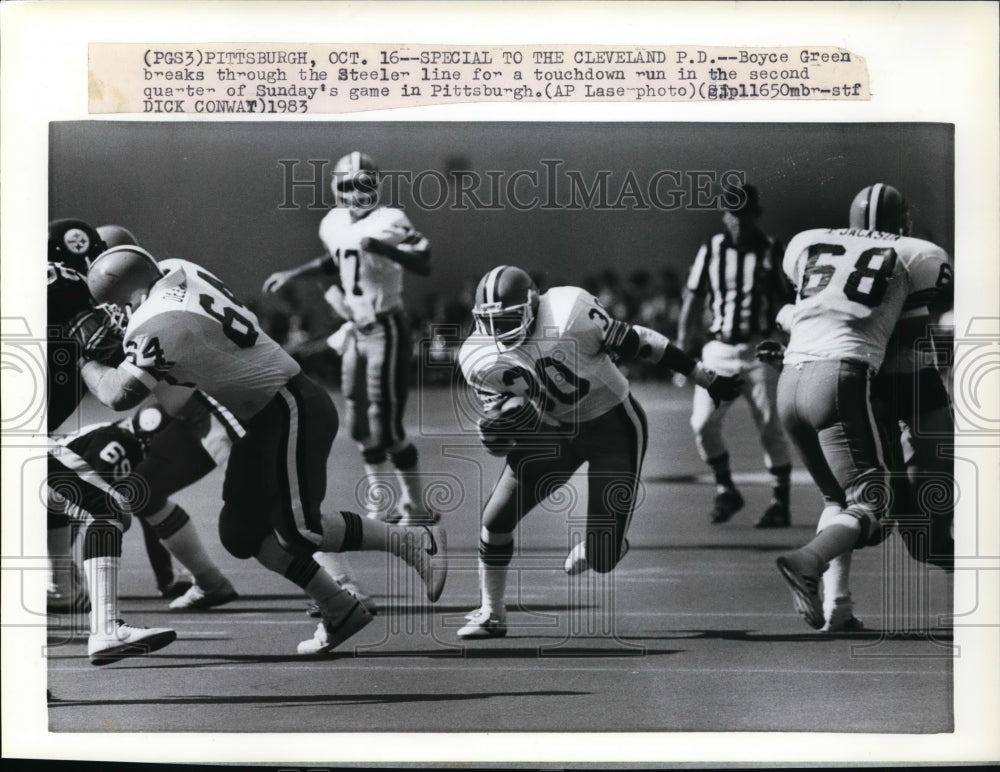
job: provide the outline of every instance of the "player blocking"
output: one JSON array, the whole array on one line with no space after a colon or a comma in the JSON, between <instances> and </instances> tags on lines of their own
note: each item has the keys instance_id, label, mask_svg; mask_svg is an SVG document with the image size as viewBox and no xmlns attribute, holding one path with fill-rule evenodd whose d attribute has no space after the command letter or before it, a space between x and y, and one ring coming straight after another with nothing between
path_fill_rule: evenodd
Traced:
<instances>
[{"instance_id":1,"label":"player blocking","mask_svg":"<svg viewBox=\"0 0 1000 772\"><path fill-rule=\"evenodd\" d=\"M234 415L246 432L233 443L226 469L219 526L223 544L236 558L252 558L301 587L320 607L323 617L313 638L299 644L300 654L326 653L371 622L371 613L321 569L312 556L317 551L383 550L399 556L420 575L431 602L440 596L447 573L445 533L435 526L394 529L351 512L321 513L320 506L326 491L326 465L340 419L331 399L260 326L255 315L241 303L219 278L198 265L182 260L157 261L140 246L120 246L107 251L91 267L87 282L95 301L130 308L130 319L124 335L125 361L115 368L87 358L81 370L88 387L102 403L119 411L135 407L162 381L195 385Z\"/></svg>"}]
</instances>

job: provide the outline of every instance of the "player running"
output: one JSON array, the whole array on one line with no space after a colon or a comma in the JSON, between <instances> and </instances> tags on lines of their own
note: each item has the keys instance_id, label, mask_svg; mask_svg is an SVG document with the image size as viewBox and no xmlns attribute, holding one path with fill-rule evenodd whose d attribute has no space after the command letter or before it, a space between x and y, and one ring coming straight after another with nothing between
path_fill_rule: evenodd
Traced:
<instances>
[{"instance_id":1,"label":"player running","mask_svg":"<svg viewBox=\"0 0 1000 772\"><path fill-rule=\"evenodd\" d=\"M371 622L371 614L312 560L315 551L382 550L399 556L420 574L432 603L440 596L446 576L445 533L436 527L393 528L350 512L323 513L319 510L326 491L326 464L338 426L338 415L329 395L303 373L297 363L272 339L260 330L258 320L213 273L183 259L158 262L141 247L122 246L107 251L92 265L87 282L96 300L132 309L124 340L126 360L115 369L89 359L81 367L86 384L104 405L120 411L135 406L163 381L196 387L217 401L238 420L246 432L233 442L225 475L219 527L223 545L237 558L252 558L301 587L322 608L323 616L314 637L299 644L299 654L326 653Z\"/></svg>"},{"instance_id":2,"label":"player running","mask_svg":"<svg viewBox=\"0 0 1000 772\"><path fill-rule=\"evenodd\" d=\"M500 637L506 634L505 591L508 566L513 556L515 526L541 501L566 482L582 464L589 463L587 537L572 548L564 568L571 575L591 568L603 574L611 571L628 550L627 536L647 442L646 416L611 357L644 360L691 377L717 401L735 399L741 384L738 376L719 376L692 359L658 333L613 319L592 295L576 287L556 287L540 296L529 274L513 266L498 266L485 275L477 287L473 312L476 329L460 348L459 361L464 376L475 392L485 414L479 421L479 435L488 452L506 457L506 463L482 513L479 549L480 606L457 633L460 638Z\"/></svg>"},{"instance_id":3,"label":"player running","mask_svg":"<svg viewBox=\"0 0 1000 772\"><path fill-rule=\"evenodd\" d=\"M882 365L887 343L898 322L901 346L926 336L929 303L951 290L952 272L946 252L930 242L909 236L909 210L897 189L880 183L861 190L851 207L850 228L808 230L793 238L786 251L783 268L798 290L797 301L788 311L790 338L779 383L778 402L781 418L825 500L816 535L806 546L778 557L777 566L792 592L795 606L811 627L831 631L857 628L848 583L851 552L881 538L879 522L891 499L887 485L884 437L872 410L871 381ZM825 602L818 585L822 575Z\"/></svg>"},{"instance_id":4,"label":"player running","mask_svg":"<svg viewBox=\"0 0 1000 772\"><path fill-rule=\"evenodd\" d=\"M176 639L175 631L164 628L142 628L126 624L119 616L118 583L123 534L132 518L128 501L96 473L78 454L61 445L48 453L48 537L50 556L68 555L71 516L83 529L83 567L90 600L90 633L88 639L88 657L93 665L102 665L161 649ZM80 355L115 365L124 354L105 314L96 307L85 278L89 268L107 246L93 227L79 219L63 219L49 223L47 308L48 318L48 430L50 437L77 408L85 393L79 365ZM66 588L63 597L73 603L81 599L82 588Z\"/></svg>"},{"instance_id":5,"label":"player running","mask_svg":"<svg viewBox=\"0 0 1000 772\"><path fill-rule=\"evenodd\" d=\"M326 254L301 266L272 274L263 284L264 291L275 292L292 278L326 276L333 281L325 296L337 315L347 321L328 342L342 358L342 391L346 398L347 422L351 437L358 443L364 462L368 489L365 504L369 517L409 525L436 522L439 515L428 511L424 500L417 449L407 437L403 425L412 347L410 325L403 307L403 275L406 270L426 277L430 272L430 247L427 239L416 230L402 210L379 203L378 168L367 154L354 151L340 158L334 166L332 188L336 204L324 217L318 231ZM397 506L394 495L385 495L394 475L398 480L401 496Z\"/></svg>"}]
</instances>

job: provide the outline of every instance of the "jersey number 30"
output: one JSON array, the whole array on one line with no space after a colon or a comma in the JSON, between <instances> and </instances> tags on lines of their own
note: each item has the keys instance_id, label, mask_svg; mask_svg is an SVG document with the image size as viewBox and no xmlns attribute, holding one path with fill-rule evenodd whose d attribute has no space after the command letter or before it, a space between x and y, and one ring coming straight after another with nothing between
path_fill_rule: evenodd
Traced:
<instances>
[{"instance_id":1,"label":"jersey number 30","mask_svg":"<svg viewBox=\"0 0 1000 772\"><path fill-rule=\"evenodd\" d=\"M854 269L846 278L843 288L844 295L850 300L869 307L874 307L880 304L884 296L897 259L897 253L892 248L874 247L862 252L854 264ZM830 283L836 271L836 264L819 262L822 257L838 258L846 253L845 245L820 243L809 247L801 282L800 299L807 299L823 291Z\"/></svg>"},{"instance_id":2,"label":"jersey number 30","mask_svg":"<svg viewBox=\"0 0 1000 772\"><path fill-rule=\"evenodd\" d=\"M241 348L251 348L257 340L259 334L248 317L241 312L250 313L247 309L238 302L232 292L220 281L212 275L198 270L197 275L213 287L233 305L221 304L221 312L215 308L215 300L210 294L204 293L199 296L199 302L203 310L210 316L220 322L224 333L228 339Z\"/></svg>"}]
</instances>

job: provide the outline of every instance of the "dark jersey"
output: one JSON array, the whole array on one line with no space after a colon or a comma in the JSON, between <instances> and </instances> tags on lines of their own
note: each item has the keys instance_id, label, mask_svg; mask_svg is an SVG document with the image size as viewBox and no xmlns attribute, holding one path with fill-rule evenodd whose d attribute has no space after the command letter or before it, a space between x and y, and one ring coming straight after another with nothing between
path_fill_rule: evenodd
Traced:
<instances>
[{"instance_id":1,"label":"dark jersey","mask_svg":"<svg viewBox=\"0 0 1000 772\"><path fill-rule=\"evenodd\" d=\"M65 441L65 445L84 460L92 470L99 474L106 482L111 483L122 479L135 469L145 456L143 446L133 434L115 423L92 426L83 428L78 435L72 436Z\"/></svg>"},{"instance_id":2,"label":"dark jersey","mask_svg":"<svg viewBox=\"0 0 1000 772\"><path fill-rule=\"evenodd\" d=\"M48 432L52 433L69 417L79 404L86 391L79 372L77 361L80 354L80 346L68 335L69 322L81 312L93 307L93 302L88 289L85 277L62 264L49 262L47 276L47 336Z\"/></svg>"}]
</instances>

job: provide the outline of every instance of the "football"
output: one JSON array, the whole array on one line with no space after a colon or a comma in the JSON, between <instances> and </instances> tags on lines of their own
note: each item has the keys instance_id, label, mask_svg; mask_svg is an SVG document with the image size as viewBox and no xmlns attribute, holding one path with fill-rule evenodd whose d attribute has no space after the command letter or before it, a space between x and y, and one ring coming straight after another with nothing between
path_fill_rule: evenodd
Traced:
<instances>
[{"instance_id":1,"label":"football","mask_svg":"<svg viewBox=\"0 0 1000 772\"><path fill-rule=\"evenodd\" d=\"M521 437L537 432L541 424L541 414L533 402L523 396L512 396L487 411L479 423L479 438L488 451L495 455L504 455L512 449L516 440Z\"/></svg>"}]
</instances>

